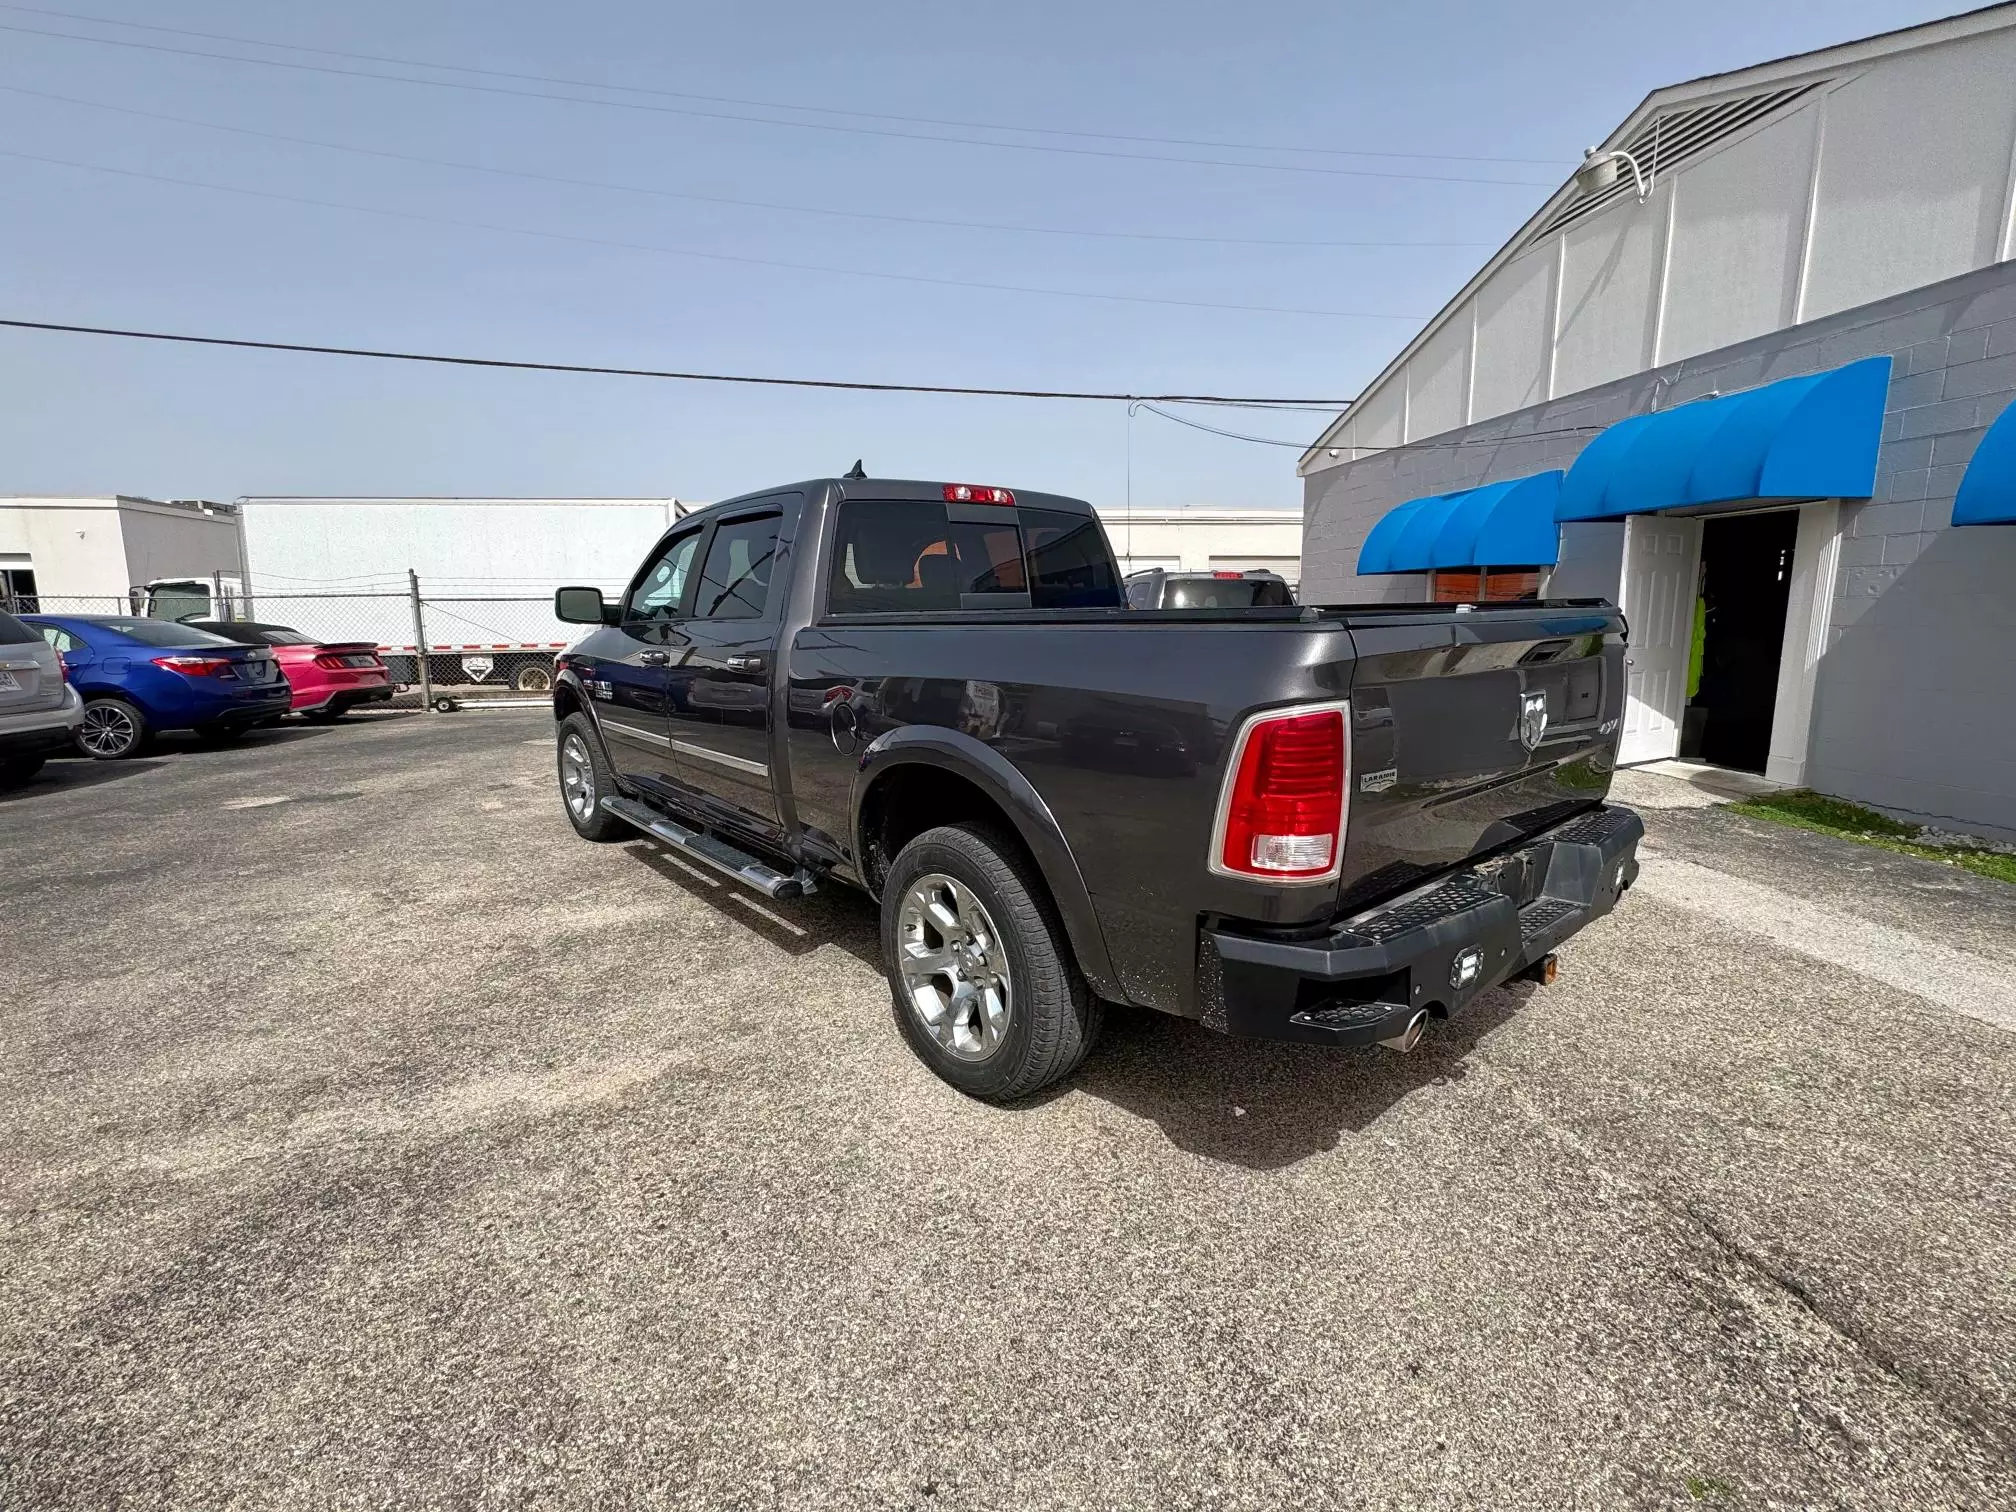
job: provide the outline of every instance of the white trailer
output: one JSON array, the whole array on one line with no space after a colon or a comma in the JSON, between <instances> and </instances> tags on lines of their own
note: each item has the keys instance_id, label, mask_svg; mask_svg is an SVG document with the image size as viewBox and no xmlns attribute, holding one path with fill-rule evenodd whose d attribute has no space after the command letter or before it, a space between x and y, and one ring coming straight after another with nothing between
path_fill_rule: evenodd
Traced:
<instances>
[{"instance_id":1,"label":"white trailer","mask_svg":"<svg viewBox=\"0 0 2016 1512\"><path fill-rule=\"evenodd\" d=\"M373 640L399 682L417 682L417 656L425 650L430 678L438 684L502 684L531 692L551 685L553 655L577 633L551 616L552 592L559 586L582 583L618 593L659 535L692 506L678 499L255 497L237 499L245 546L246 578L237 617L286 625L333 640Z\"/></svg>"}]
</instances>

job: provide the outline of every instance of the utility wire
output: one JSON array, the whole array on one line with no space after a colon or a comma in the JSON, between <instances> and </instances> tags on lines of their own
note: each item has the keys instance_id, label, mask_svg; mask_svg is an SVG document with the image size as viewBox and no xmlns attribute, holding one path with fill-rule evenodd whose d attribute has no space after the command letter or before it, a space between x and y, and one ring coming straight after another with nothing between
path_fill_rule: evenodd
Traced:
<instances>
[{"instance_id":1,"label":"utility wire","mask_svg":"<svg viewBox=\"0 0 2016 1512\"><path fill-rule=\"evenodd\" d=\"M256 58L114 38L87 36L0 23L0 31L106 46L319 74L358 78L509 97L601 106L622 110L953 145L1146 162L1160 162L1294 174L1509 186L1556 188L1558 182L1427 174L1411 171L1340 168L1303 164L1277 164L1130 152L1049 144L991 141L869 127L785 120L636 101L607 99L439 79L418 78L285 60Z\"/></svg>"},{"instance_id":2,"label":"utility wire","mask_svg":"<svg viewBox=\"0 0 2016 1512\"><path fill-rule=\"evenodd\" d=\"M908 216L696 194L642 185L561 176L486 164L371 148L123 106L9 84L0 84L0 91L144 119L401 162L511 177L546 183L718 205L910 225L1038 235L1201 244L1309 248L1380 247L1413 248L1490 246L1488 242L1470 241L1311 240L1190 235L1033 226Z\"/></svg>"},{"instance_id":3,"label":"utility wire","mask_svg":"<svg viewBox=\"0 0 2016 1512\"><path fill-rule=\"evenodd\" d=\"M0 317L0 327L228 348L342 356L482 368L834 390L1067 400L1134 402L1157 401L1213 405L1346 407L1351 401L1314 398L1275 398L1169 393L1155 394L892 383L726 374L503 359L219 337L28 320Z\"/></svg>"},{"instance_id":4,"label":"utility wire","mask_svg":"<svg viewBox=\"0 0 2016 1512\"><path fill-rule=\"evenodd\" d=\"M1388 313L1186 300L1157 296L1059 289L852 268L672 247L376 207L58 158L0 148L0 156L74 169L307 206L554 241L733 264L939 286L1050 297L1246 312L1417 322L1421 317Z\"/></svg>"},{"instance_id":5,"label":"utility wire","mask_svg":"<svg viewBox=\"0 0 2016 1512\"><path fill-rule=\"evenodd\" d=\"M349 51L152 24L25 5L0 3L0 10L198 39L396 66L462 73L470 75L728 105L973 130L1214 149L1430 161L1477 162L1562 167L1560 159L1526 158L1302 146L1171 137L969 121L845 109L837 107L704 94Z\"/></svg>"},{"instance_id":6,"label":"utility wire","mask_svg":"<svg viewBox=\"0 0 2016 1512\"><path fill-rule=\"evenodd\" d=\"M1532 439L1592 434L1604 429L1598 425L1533 430L1498 436L1476 437L1454 442L1423 441L1389 446L1354 445L1349 448L1358 453L1382 453L1390 451L1416 451L1436 449L1465 449ZM1245 442L1292 448L1304 452L1318 449L1319 443L1290 441L1244 434L1209 425L1159 408L1155 403L1142 401L1137 406L1175 423L1216 435ZM1288 413L1289 406L1269 406Z\"/></svg>"}]
</instances>

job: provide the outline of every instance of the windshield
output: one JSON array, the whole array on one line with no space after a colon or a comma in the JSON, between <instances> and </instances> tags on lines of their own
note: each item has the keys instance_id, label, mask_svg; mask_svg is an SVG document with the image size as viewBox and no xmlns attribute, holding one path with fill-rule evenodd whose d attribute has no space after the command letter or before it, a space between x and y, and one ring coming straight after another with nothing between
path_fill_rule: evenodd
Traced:
<instances>
[{"instance_id":1,"label":"windshield","mask_svg":"<svg viewBox=\"0 0 2016 1512\"><path fill-rule=\"evenodd\" d=\"M97 619L89 622L147 645L166 648L232 646L238 643L188 625L149 619L123 618Z\"/></svg>"},{"instance_id":2,"label":"windshield","mask_svg":"<svg viewBox=\"0 0 2016 1512\"><path fill-rule=\"evenodd\" d=\"M1167 581L1163 608L1224 608L1277 607L1290 605L1293 601L1284 582L1278 579L1220 578L1172 578Z\"/></svg>"}]
</instances>

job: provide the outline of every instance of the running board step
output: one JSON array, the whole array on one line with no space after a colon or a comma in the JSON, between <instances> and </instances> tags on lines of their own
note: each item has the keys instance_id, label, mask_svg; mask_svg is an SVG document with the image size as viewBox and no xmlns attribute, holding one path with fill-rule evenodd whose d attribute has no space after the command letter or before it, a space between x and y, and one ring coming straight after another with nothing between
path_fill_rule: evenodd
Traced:
<instances>
[{"instance_id":1,"label":"running board step","mask_svg":"<svg viewBox=\"0 0 2016 1512\"><path fill-rule=\"evenodd\" d=\"M602 798L601 808L634 825L686 856L749 886L774 900L789 901L816 890L816 876L804 867L786 875L716 836L682 825L641 801L618 796Z\"/></svg>"}]
</instances>

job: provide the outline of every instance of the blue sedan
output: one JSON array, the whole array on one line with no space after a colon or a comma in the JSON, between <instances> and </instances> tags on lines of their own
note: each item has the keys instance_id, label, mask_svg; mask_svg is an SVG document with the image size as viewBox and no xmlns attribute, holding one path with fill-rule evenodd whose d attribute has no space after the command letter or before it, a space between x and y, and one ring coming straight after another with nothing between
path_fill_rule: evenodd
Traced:
<instances>
[{"instance_id":1,"label":"blue sedan","mask_svg":"<svg viewBox=\"0 0 2016 1512\"><path fill-rule=\"evenodd\" d=\"M153 734L162 730L189 729L205 740L227 742L288 712L291 690L270 648L242 645L180 623L133 617L29 613L18 618L35 627L62 656L68 678L83 700L83 716L75 737L83 754L102 760L121 759L142 752Z\"/></svg>"}]
</instances>

